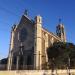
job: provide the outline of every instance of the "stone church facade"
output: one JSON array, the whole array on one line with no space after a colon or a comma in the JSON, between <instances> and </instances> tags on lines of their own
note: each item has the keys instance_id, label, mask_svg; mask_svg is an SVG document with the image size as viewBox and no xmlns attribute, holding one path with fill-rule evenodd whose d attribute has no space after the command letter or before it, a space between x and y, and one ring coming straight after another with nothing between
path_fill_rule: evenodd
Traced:
<instances>
[{"instance_id":1,"label":"stone church facade","mask_svg":"<svg viewBox=\"0 0 75 75\"><path fill-rule=\"evenodd\" d=\"M66 42L66 38L65 34L64 25L61 23L58 24L56 28L56 35L51 32L47 31L44 27L43 29L42 21L42 17L40 16L36 16L33 22L28 16L24 14L21 19L20 23L17 25L13 25L11 32L10 46L8 58L8 64L7 68L8 70L12 70L17 69L15 70L24 69L43 69L43 64L47 63L48 61L47 52L47 48L53 44L55 42Z\"/></svg>"}]
</instances>

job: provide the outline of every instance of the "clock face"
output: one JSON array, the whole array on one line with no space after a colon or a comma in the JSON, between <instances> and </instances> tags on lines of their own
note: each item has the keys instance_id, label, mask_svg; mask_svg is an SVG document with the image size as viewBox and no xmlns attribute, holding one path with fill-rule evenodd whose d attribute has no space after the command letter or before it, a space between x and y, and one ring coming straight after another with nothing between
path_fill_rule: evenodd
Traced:
<instances>
[{"instance_id":1,"label":"clock face","mask_svg":"<svg viewBox=\"0 0 75 75\"><path fill-rule=\"evenodd\" d=\"M20 41L23 42L26 40L27 36L27 32L26 28L22 28L20 31L19 35L20 34L19 38L20 36Z\"/></svg>"}]
</instances>

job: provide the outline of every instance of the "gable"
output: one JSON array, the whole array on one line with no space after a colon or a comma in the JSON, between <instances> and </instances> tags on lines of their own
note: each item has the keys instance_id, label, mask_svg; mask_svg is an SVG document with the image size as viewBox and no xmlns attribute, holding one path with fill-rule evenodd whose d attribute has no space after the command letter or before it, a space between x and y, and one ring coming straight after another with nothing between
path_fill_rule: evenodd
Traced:
<instances>
[{"instance_id":1,"label":"gable","mask_svg":"<svg viewBox=\"0 0 75 75\"><path fill-rule=\"evenodd\" d=\"M23 15L20 22L17 27L15 32L14 43L14 44L18 44L13 47L17 49L18 49L17 46L18 48L21 44L21 41L24 46L25 46L25 50L26 49L32 48L32 45L34 45L34 41L33 43L34 39L34 25L29 18Z\"/></svg>"}]
</instances>

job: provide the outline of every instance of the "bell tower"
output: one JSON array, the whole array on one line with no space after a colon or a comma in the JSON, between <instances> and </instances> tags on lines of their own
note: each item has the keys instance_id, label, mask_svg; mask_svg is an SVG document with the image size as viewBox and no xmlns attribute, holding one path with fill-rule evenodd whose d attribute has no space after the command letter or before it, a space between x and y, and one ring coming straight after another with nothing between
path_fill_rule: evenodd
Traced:
<instances>
[{"instance_id":1,"label":"bell tower","mask_svg":"<svg viewBox=\"0 0 75 75\"><path fill-rule=\"evenodd\" d=\"M61 19L59 19L59 23L56 28L56 32L57 36L59 36L61 38L62 42L66 42L66 36L65 32L64 25L61 21Z\"/></svg>"},{"instance_id":2,"label":"bell tower","mask_svg":"<svg viewBox=\"0 0 75 75\"><path fill-rule=\"evenodd\" d=\"M34 67L37 69L41 69L42 61L42 55L41 57L42 53L42 17L38 15L38 16L35 17L35 45L34 43L35 47L34 45L35 50L34 48L35 51L34 52L35 56L34 61Z\"/></svg>"}]
</instances>

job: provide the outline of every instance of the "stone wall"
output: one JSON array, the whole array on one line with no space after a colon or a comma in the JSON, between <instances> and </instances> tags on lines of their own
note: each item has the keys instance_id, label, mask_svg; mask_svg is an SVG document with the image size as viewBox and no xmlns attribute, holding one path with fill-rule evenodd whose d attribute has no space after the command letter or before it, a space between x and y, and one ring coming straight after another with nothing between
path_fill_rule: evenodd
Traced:
<instances>
[{"instance_id":1,"label":"stone wall","mask_svg":"<svg viewBox=\"0 0 75 75\"><path fill-rule=\"evenodd\" d=\"M0 75L51 75L52 74L51 70L18 70L20 71L17 70L15 71L0 71ZM69 75L67 70L56 70L58 71L54 71L54 75ZM75 75L75 70L73 69L70 70L71 75Z\"/></svg>"}]
</instances>

